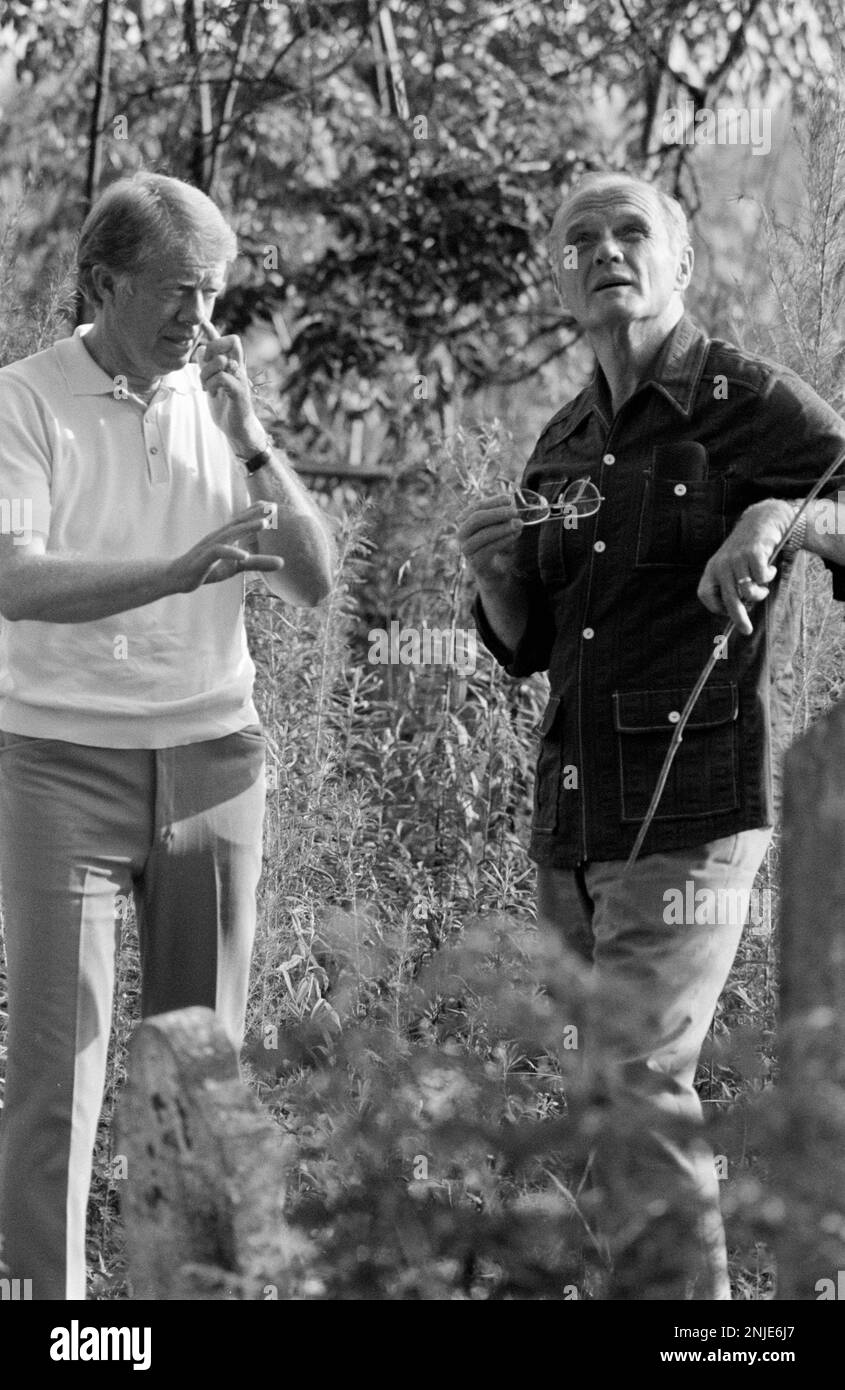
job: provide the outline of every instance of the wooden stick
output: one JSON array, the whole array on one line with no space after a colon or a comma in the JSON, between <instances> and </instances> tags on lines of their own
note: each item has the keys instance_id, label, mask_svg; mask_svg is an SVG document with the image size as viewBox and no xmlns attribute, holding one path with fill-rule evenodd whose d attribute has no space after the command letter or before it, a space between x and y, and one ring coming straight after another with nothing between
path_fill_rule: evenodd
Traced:
<instances>
[{"instance_id":1,"label":"wooden stick","mask_svg":"<svg viewBox=\"0 0 845 1390\"><path fill-rule=\"evenodd\" d=\"M697 701L727 641L735 632L736 624L732 618L723 630L683 709L680 720L676 726L647 811L626 864L624 874L628 873L637 859L662 797L675 756L682 740L684 731ZM845 450L834 461L817 482L799 507L785 533L770 557L770 564L779 556L804 512L845 459Z\"/></svg>"}]
</instances>

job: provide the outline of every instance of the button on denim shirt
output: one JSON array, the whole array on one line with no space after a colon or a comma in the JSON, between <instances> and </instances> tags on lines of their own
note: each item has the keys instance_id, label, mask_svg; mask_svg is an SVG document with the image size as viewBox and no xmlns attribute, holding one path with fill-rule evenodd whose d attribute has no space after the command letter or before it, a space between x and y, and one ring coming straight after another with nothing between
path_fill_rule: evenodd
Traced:
<instances>
[{"instance_id":1,"label":"button on denim shirt","mask_svg":"<svg viewBox=\"0 0 845 1390\"><path fill-rule=\"evenodd\" d=\"M522 529L515 564L530 593L528 626L516 652L499 642L476 599L476 619L484 643L513 677L548 670L551 694L541 723L530 853L537 862L558 867L627 857L650 801L679 715L727 620L705 610L696 593L705 565L749 505L766 498L801 498L845 448L845 421L792 372L703 334L684 316L666 340L651 374L614 415L602 372L546 425L525 469L522 484L554 501L572 479L590 477L604 500L592 517L552 519ZM781 559L768 601L751 609L753 636L734 635L721 653L688 723L642 853L688 848L738 831L773 824L772 749L791 735L792 658L797 638L799 560ZM831 564L834 598L845 599L845 569ZM825 496L845 486L845 463L825 487ZM671 447L692 443L703 447L692 451Z\"/></svg>"}]
</instances>

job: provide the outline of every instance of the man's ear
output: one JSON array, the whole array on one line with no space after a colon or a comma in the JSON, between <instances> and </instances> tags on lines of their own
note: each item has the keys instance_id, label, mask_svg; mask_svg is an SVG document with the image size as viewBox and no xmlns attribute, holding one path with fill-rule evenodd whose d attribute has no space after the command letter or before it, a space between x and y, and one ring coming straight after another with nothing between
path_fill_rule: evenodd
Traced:
<instances>
[{"instance_id":1,"label":"man's ear","mask_svg":"<svg viewBox=\"0 0 845 1390\"><path fill-rule=\"evenodd\" d=\"M694 266L694 252L691 245L687 245L682 252L676 277L676 288L680 291L684 291L690 283Z\"/></svg>"},{"instance_id":2,"label":"man's ear","mask_svg":"<svg viewBox=\"0 0 845 1390\"><path fill-rule=\"evenodd\" d=\"M553 254L550 259L550 276L556 297L560 305L563 309L568 311L569 307L565 297L559 263Z\"/></svg>"},{"instance_id":3,"label":"man's ear","mask_svg":"<svg viewBox=\"0 0 845 1390\"><path fill-rule=\"evenodd\" d=\"M549 256L550 266L550 276L554 290L557 296L560 297L561 291L560 275L556 259L553 252Z\"/></svg>"},{"instance_id":4,"label":"man's ear","mask_svg":"<svg viewBox=\"0 0 845 1390\"><path fill-rule=\"evenodd\" d=\"M90 268L90 279L91 287L94 292L93 298L95 303L108 299L113 299L117 288L117 278L113 271L103 264L96 264Z\"/></svg>"}]
</instances>

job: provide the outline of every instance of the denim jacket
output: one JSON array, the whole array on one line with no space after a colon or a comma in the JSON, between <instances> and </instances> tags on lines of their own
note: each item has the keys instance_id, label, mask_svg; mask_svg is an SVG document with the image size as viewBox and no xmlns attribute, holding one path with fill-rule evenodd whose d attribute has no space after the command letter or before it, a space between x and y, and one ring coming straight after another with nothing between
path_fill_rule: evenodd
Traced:
<instances>
[{"instance_id":1,"label":"denim jacket","mask_svg":"<svg viewBox=\"0 0 845 1390\"><path fill-rule=\"evenodd\" d=\"M696 591L707 559L719 548L745 508L764 498L801 498L845 447L845 422L791 371L706 336L685 316L666 339L652 373L614 415L603 373L552 418L540 436L524 472L523 485L554 500L571 478L590 477L603 499L597 513L572 525L553 518L520 533L516 563L531 595L529 624L516 652L497 640L477 599L476 620L484 643L512 676L548 670L551 692L541 726L530 853L537 862L559 867L627 857L645 815L678 717L726 621L703 608ZM791 735L792 657L796 643L799 560L782 559L769 600L751 610L753 636L734 635L721 654L691 716L642 853L693 847L719 837L774 823L771 748ZM845 599L845 569L831 564L834 598ZM824 493L845 487L845 463ZM692 442L703 446L696 456L668 447Z\"/></svg>"}]
</instances>

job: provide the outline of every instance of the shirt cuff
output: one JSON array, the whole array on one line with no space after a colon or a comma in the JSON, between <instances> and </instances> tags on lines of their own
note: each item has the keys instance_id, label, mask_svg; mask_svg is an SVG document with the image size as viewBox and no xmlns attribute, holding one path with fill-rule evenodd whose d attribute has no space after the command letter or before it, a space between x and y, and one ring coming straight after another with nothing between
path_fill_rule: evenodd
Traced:
<instances>
[{"instance_id":1,"label":"shirt cuff","mask_svg":"<svg viewBox=\"0 0 845 1390\"><path fill-rule=\"evenodd\" d=\"M499 664L506 668L513 659L513 652L498 637L488 620L480 598L477 594L472 607L472 612L477 629L485 646L491 653Z\"/></svg>"},{"instance_id":2,"label":"shirt cuff","mask_svg":"<svg viewBox=\"0 0 845 1390\"><path fill-rule=\"evenodd\" d=\"M824 560L825 567L830 571L832 582L832 596L835 601L845 602L845 566L836 563L828 560Z\"/></svg>"},{"instance_id":3,"label":"shirt cuff","mask_svg":"<svg viewBox=\"0 0 845 1390\"><path fill-rule=\"evenodd\" d=\"M484 644L508 675L516 679L526 677L548 667L550 654L550 642L536 631L536 625L530 618L527 630L515 652L502 642L492 627L483 607L480 596L476 596L472 610L477 629Z\"/></svg>"}]
</instances>

